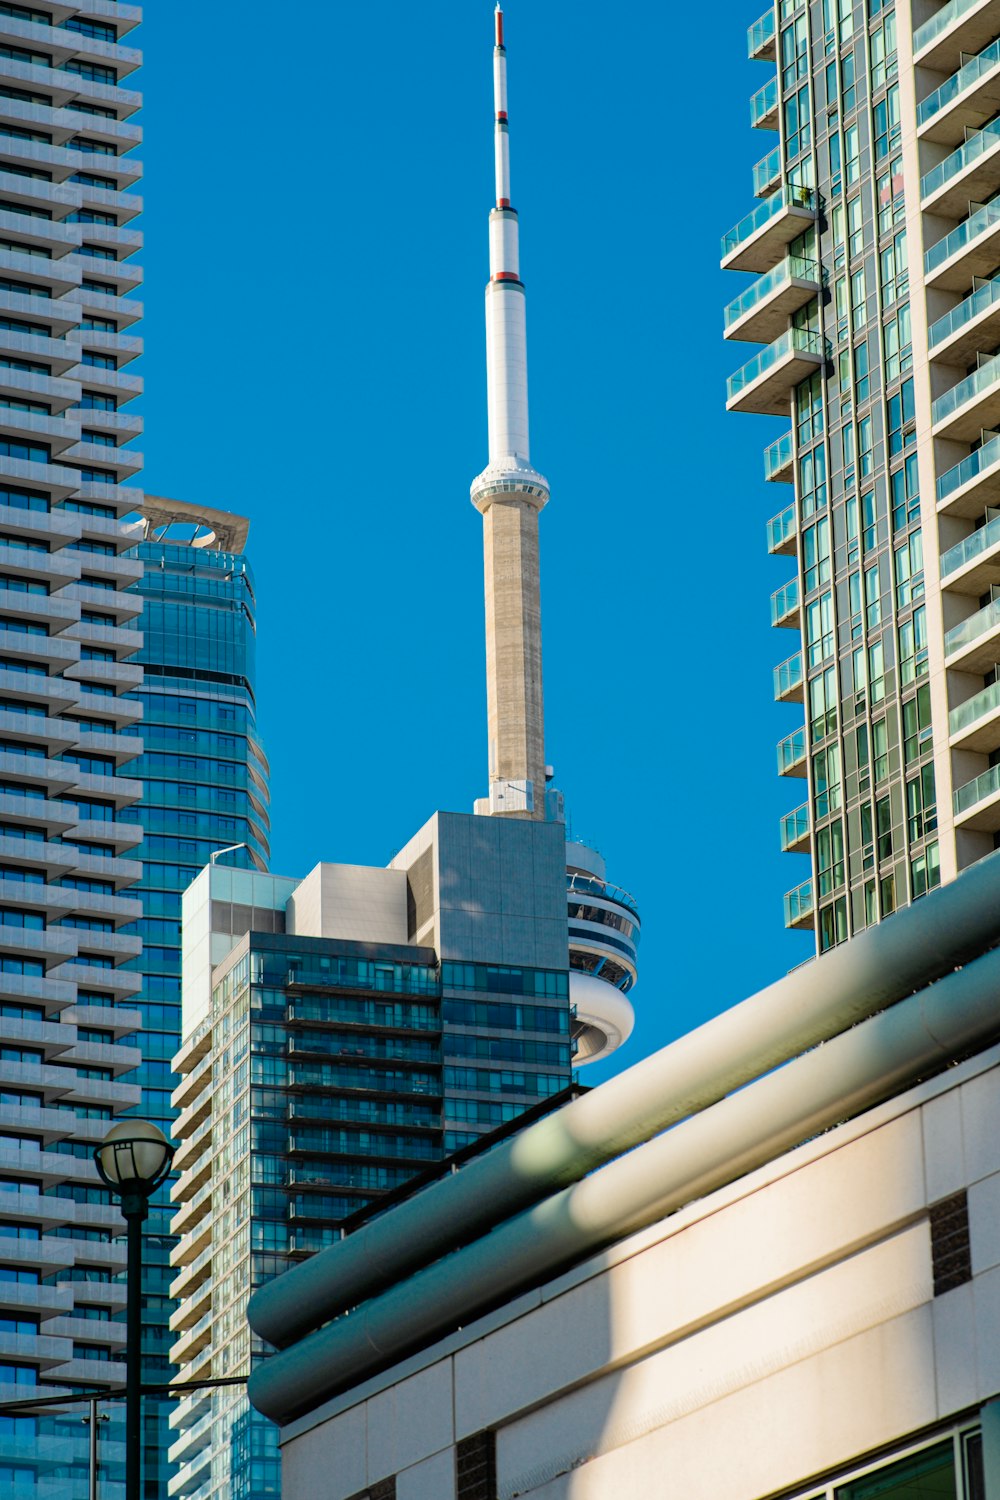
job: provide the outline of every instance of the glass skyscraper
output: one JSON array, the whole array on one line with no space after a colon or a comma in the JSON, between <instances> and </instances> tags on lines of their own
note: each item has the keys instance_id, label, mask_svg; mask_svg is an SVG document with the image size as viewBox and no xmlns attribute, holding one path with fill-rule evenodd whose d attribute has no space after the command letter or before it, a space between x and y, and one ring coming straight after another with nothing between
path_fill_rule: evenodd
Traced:
<instances>
[{"instance_id":1,"label":"glass skyscraper","mask_svg":"<svg viewBox=\"0 0 1000 1500\"><path fill-rule=\"evenodd\" d=\"M181 893L212 855L227 847L226 862L244 868L264 870L268 857L268 766L257 736L254 674L256 611L253 576L243 551L249 525L243 517L147 495L144 505L143 538L135 550L145 572L134 588L141 596L144 682L140 693L142 753L129 768L142 782L143 796L134 813L144 829L142 879L136 890L144 914L131 930L142 938L142 955L130 964L141 977L142 1034L131 1039L142 1051L142 1066L129 1078L141 1084L143 1101L136 1112L173 1134L171 1060L181 1044ZM171 1206L169 1181L155 1196L145 1230L143 1366L147 1381L169 1380L170 1315L176 1306L170 1299ZM155 1443L148 1426L144 1452L146 1496L164 1496L169 1475L169 1401L158 1404Z\"/></svg>"},{"instance_id":2,"label":"glass skyscraper","mask_svg":"<svg viewBox=\"0 0 1000 1500\"><path fill-rule=\"evenodd\" d=\"M722 239L722 267L752 275L724 312L727 337L762 346L728 381L728 408L780 417L764 453L764 478L794 491L766 528L769 551L789 558L792 572L771 597L772 622L800 638L774 672L775 698L805 708L777 748L779 773L805 781L805 799L782 819L782 846L809 857L812 873L786 896L786 924L814 929L820 953L881 919L994 849L1000 830L1000 284L1000 93L1000 9L994 1L779 0L749 28L748 54L773 69L750 101L750 124L778 139L752 169L757 205Z\"/></svg>"}]
</instances>

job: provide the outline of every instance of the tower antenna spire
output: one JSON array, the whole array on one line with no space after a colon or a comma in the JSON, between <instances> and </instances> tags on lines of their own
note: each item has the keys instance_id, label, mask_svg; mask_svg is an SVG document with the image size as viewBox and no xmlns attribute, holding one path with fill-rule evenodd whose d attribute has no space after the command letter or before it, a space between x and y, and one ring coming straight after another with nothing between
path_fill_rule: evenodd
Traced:
<instances>
[{"instance_id":1,"label":"tower antenna spire","mask_svg":"<svg viewBox=\"0 0 1000 1500\"><path fill-rule=\"evenodd\" d=\"M506 47L503 10L498 2L495 12L494 76L496 205L490 215L490 278L486 290L487 372L489 463L471 486L472 502L484 517L484 538L489 758L489 797L476 803L477 812L543 819L545 771L541 646L538 514L549 499L548 481L531 466L529 447L525 289L520 277L518 217L511 200Z\"/></svg>"}]
</instances>

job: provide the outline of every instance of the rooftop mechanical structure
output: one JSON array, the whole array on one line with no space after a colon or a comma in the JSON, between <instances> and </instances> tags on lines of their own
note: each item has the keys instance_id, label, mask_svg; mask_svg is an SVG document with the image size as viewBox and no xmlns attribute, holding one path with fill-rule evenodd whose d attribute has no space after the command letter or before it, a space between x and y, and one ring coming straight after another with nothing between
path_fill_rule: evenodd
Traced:
<instances>
[{"instance_id":1,"label":"rooftop mechanical structure","mask_svg":"<svg viewBox=\"0 0 1000 1500\"><path fill-rule=\"evenodd\" d=\"M474 808L486 816L562 820L562 795L545 787L553 772L545 763L540 590L539 514L550 498L549 482L533 467L530 456L525 287L520 275L519 218L512 203L504 14L498 3L495 14L494 78L496 203L490 214L490 277L485 293L489 463L471 484L471 501L483 517L485 579L489 792ZM572 842L566 844L572 1002L577 1065L605 1057L629 1037L635 1015L627 995L637 977L638 910L632 897L607 881L604 860L594 849Z\"/></svg>"}]
</instances>

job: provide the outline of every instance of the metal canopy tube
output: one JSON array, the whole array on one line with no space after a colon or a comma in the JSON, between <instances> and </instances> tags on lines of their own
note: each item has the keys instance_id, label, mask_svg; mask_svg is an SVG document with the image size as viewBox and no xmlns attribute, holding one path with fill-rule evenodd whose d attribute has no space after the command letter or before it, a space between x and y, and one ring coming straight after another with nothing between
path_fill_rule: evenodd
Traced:
<instances>
[{"instance_id":1,"label":"metal canopy tube","mask_svg":"<svg viewBox=\"0 0 1000 1500\"><path fill-rule=\"evenodd\" d=\"M255 1406L276 1422L286 1422L589 1255L767 1162L822 1130L857 1114L1000 1033L1000 950L996 950L942 981L794 1061L502 1225L487 1236L424 1269L386 1293L259 1366L250 1376L248 1395Z\"/></svg>"},{"instance_id":2,"label":"metal canopy tube","mask_svg":"<svg viewBox=\"0 0 1000 1500\"><path fill-rule=\"evenodd\" d=\"M247 1313L253 1330L276 1347L286 1347L326 1322L536 1202L820 1042L839 1034L977 955L1000 937L1000 850L966 870L956 880L818 960L799 969L488 1152L307 1261L253 1293Z\"/></svg>"}]
</instances>

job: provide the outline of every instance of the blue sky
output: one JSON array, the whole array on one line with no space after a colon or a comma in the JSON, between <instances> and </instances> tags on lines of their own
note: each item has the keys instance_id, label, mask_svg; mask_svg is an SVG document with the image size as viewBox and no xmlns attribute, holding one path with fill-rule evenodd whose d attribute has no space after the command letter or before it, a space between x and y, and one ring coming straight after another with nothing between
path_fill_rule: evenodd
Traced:
<instances>
[{"instance_id":1,"label":"blue sky","mask_svg":"<svg viewBox=\"0 0 1000 1500\"><path fill-rule=\"evenodd\" d=\"M467 490L486 458L483 298L492 189L491 0L441 0L430 6L301 0L287 13L250 0L237 7L150 6L142 29L146 184L146 486L150 491L245 512L259 595L259 711L273 772L273 869L303 874L319 859L384 864L436 808L470 809L486 782L481 526ZM776 141L749 128L748 97L774 69L746 61L745 32L757 12L725 1L706 7L514 0L506 7L514 202L520 213L528 307L533 459L553 485L541 522L547 747L577 831L604 851L612 878L636 893L644 918L635 1038L592 1082L651 1051L807 958L811 940L782 930L782 893L807 875L804 859L779 853L778 818L804 798L804 783L776 778L774 745L802 716L771 701L771 667L795 649L795 635L770 629L768 596L794 569L766 555L764 522L791 500L789 488L763 484L761 451L788 423L724 413L724 380L753 350L722 343L722 309L745 279L718 271L719 235L752 207L750 168Z\"/></svg>"}]
</instances>

